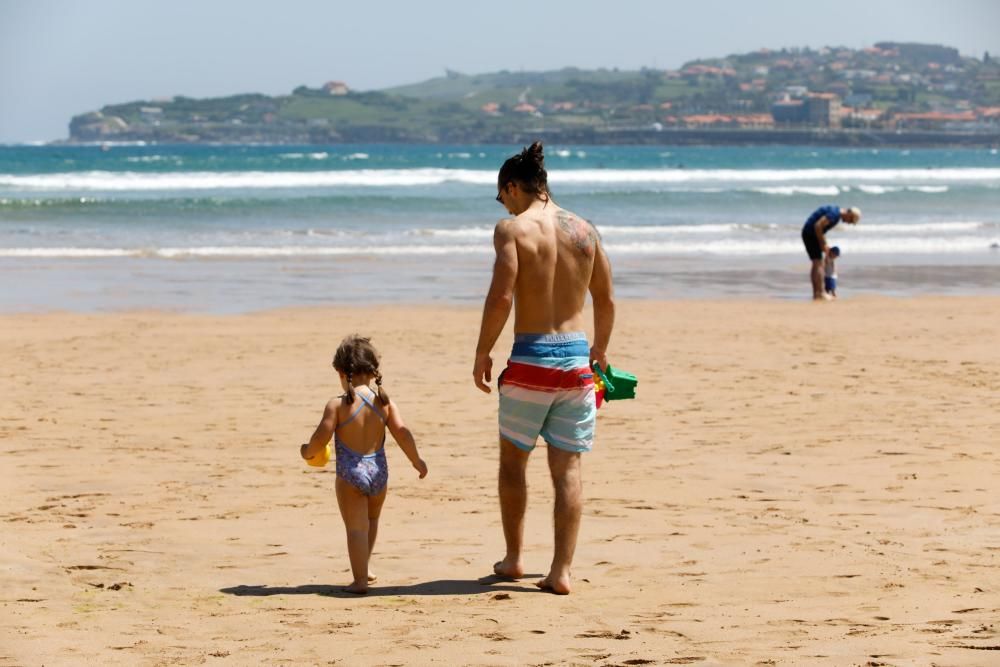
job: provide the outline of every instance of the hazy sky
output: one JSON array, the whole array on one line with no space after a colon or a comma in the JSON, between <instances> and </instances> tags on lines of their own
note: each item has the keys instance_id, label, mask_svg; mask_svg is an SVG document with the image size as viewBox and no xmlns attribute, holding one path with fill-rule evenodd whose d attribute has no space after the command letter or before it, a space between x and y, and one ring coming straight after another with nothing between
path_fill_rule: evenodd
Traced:
<instances>
[{"instance_id":1,"label":"hazy sky","mask_svg":"<svg viewBox=\"0 0 1000 667\"><path fill-rule=\"evenodd\" d=\"M315 87L330 79L343 80L355 89L372 89L414 82L441 75L446 67L469 74L514 69L677 67L688 60L768 48L841 45L858 48L883 40L940 43L981 58L985 50L1000 55L1000 0L837 0L832 2L757 0L688 0L684 2L661 0L503 0L495 2L448 0L338 2L334 0L239 0L0 0L0 143L48 140L66 137L71 116L109 104L181 94L198 98L248 92L284 94L303 84Z\"/></svg>"}]
</instances>

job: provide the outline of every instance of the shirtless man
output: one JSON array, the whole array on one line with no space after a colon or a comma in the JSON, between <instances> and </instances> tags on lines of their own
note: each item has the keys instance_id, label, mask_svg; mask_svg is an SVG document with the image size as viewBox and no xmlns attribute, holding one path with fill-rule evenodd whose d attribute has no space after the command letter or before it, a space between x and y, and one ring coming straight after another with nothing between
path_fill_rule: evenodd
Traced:
<instances>
[{"instance_id":1,"label":"shirtless man","mask_svg":"<svg viewBox=\"0 0 1000 667\"><path fill-rule=\"evenodd\" d=\"M830 250L825 235L841 221L850 224L856 224L860 221L861 215L860 209L855 207L843 208L828 204L817 209L812 213L803 226L801 234L807 253L812 263L810 273L813 290L813 299L817 301L828 300L832 298L827 293L824 286L824 265L825 257Z\"/></svg>"},{"instance_id":2,"label":"shirtless man","mask_svg":"<svg viewBox=\"0 0 1000 667\"><path fill-rule=\"evenodd\" d=\"M514 307L514 345L510 360L498 379L500 399L499 416L500 445L499 493L506 554L493 568L497 575L513 578L523 577L522 546L527 493L525 473L528 459L539 435L546 441L549 467L555 491L554 524L554 553L549 572L536 585L560 595L571 592L570 568L576 546L582 507L581 455L592 448L596 413L592 361L607 367L606 353L613 325L615 311L610 265L594 226L555 204L549 193L541 143L537 142L503 164L498 176L498 200L513 217L499 221L494 232L496 260L483 314L473 372L476 387L489 394L492 377L492 349ZM584 330L584 307L588 290L593 302L595 341L589 348Z\"/></svg>"}]
</instances>

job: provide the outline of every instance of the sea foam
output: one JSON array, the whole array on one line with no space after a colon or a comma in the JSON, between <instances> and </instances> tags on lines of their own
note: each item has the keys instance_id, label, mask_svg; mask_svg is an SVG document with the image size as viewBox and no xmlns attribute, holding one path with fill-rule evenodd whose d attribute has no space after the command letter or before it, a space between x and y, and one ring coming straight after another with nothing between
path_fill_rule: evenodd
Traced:
<instances>
[{"instance_id":1,"label":"sea foam","mask_svg":"<svg viewBox=\"0 0 1000 667\"><path fill-rule=\"evenodd\" d=\"M412 245L293 246L206 246L147 248L43 247L0 248L0 258L97 259L136 258L159 259L302 259L327 257L460 256L489 256L494 251L489 244L456 244ZM697 254L739 256L780 255L805 255L800 240L783 235L778 237L655 240L607 241L604 247L611 258L634 255L692 255ZM934 254L989 253L1000 240L1000 236L993 238L965 235L889 238L844 238L837 241L845 256L856 254Z\"/></svg>"},{"instance_id":2,"label":"sea foam","mask_svg":"<svg viewBox=\"0 0 1000 667\"><path fill-rule=\"evenodd\" d=\"M483 186L496 186L496 172L492 170L419 168L415 169L374 169L319 171L302 171L176 172L164 173L96 171L22 175L0 173L0 187L22 190L61 191L153 191L349 187L418 187L453 183ZM797 194L836 195L838 185L865 184L873 191L899 184L922 188L922 192L937 192L941 183L995 184L1000 181L1000 168L948 168L944 169L801 169L777 170L593 169L563 170L550 174L552 184L585 185L726 185L737 188L757 184L762 192L770 194ZM351 159L366 159L360 153Z\"/></svg>"}]
</instances>

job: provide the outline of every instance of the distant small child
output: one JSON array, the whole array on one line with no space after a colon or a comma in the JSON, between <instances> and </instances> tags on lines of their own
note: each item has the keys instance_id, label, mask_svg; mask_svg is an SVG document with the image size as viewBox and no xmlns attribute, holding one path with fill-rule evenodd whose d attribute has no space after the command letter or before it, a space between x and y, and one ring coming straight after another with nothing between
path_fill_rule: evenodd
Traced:
<instances>
[{"instance_id":1,"label":"distant small child","mask_svg":"<svg viewBox=\"0 0 1000 667\"><path fill-rule=\"evenodd\" d=\"M824 278L825 292L832 298L837 298L837 292L836 294L837 284L836 259L840 257L840 250L838 246L832 246L826 254L824 260Z\"/></svg>"},{"instance_id":2,"label":"distant small child","mask_svg":"<svg viewBox=\"0 0 1000 667\"><path fill-rule=\"evenodd\" d=\"M335 444L336 472L335 488L340 511L346 527L348 551L353 578L352 584L343 590L364 595L375 578L369 571L369 564L377 535L380 512L386 497L388 470L384 446L386 429L390 432L422 479L428 474L427 465L420 457L412 434L403 421L398 407L391 401L383 388L378 354L368 338L352 335L342 340L332 361L345 394L328 401L320 422L308 443L300 447L301 456L307 460L323 456L332 437ZM369 386L373 379L378 391Z\"/></svg>"}]
</instances>

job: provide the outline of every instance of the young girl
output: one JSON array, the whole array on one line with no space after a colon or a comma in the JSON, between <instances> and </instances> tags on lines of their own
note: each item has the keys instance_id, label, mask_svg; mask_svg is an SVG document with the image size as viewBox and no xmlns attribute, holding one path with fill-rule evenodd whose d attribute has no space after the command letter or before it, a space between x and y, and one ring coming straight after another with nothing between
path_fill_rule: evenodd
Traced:
<instances>
[{"instance_id":1,"label":"young girl","mask_svg":"<svg viewBox=\"0 0 1000 667\"><path fill-rule=\"evenodd\" d=\"M382 376L379 370L379 356L368 338L353 335L343 339L332 361L345 394L328 402L321 420L309 442L301 446L301 456L308 460L322 455L332 436L335 443L337 501L346 527L348 550L354 582L344 590L357 594L367 594L369 583L375 580L368 568L377 533L380 513L386 494L388 471L384 447L386 428L390 432L422 479L427 475L427 466L419 456L413 436L402 420L398 407L389 398L382 386ZM368 386L374 378L377 392Z\"/></svg>"}]
</instances>

